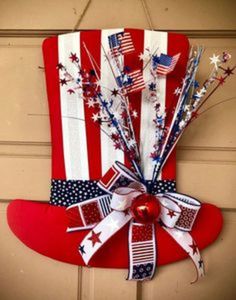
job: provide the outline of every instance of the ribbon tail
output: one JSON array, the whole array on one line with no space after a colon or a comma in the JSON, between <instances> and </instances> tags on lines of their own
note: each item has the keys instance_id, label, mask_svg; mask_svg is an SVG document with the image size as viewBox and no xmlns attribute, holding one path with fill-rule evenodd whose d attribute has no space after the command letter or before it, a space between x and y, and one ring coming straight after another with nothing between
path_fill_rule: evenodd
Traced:
<instances>
[{"instance_id":1,"label":"ribbon tail","mask_svg":"<svg viewBox=\"0 0 236 300\"><path fill-rule=\"evenodd\" d=\"M132 219L129 228L129 233L128 237L129 241L128 246L129 244L129 271L127 279L130 280L134 280L138 281L149 280L153 278L156 268L156 256L157 258L156 247L155 224L146 224L135 223Z\"/></svg>"},{"instance_id":2,"label":"ribbon tail","mask_svg":"<svg viewBox=\"0 0 236 300\"><path fill-rule=\"evenodd\" d=\"M204 264L199 250L194 240L191 235L187 232L185 232L178 230L174 228L172 229L165 227L163 227L171 236L188 254L192 260L196 269L196 273L197 275L196 279L191 282L191 283L195 283L199 278L204 276L205 274L204 268Z\"/></svg>"},{"instance_id":3,"label":"ribbon tail","mask_svg":"<svg viewBox=\"0 0 236 300\"><path fill-rule=\"evenodd\" d=\"M96 225L85 237L79 246L79 250L82 257L86 265L87 265L95 253L114 235L131 220L132 216L128 213L120 211L113 211Z\"/></svg>"}]
</instances>

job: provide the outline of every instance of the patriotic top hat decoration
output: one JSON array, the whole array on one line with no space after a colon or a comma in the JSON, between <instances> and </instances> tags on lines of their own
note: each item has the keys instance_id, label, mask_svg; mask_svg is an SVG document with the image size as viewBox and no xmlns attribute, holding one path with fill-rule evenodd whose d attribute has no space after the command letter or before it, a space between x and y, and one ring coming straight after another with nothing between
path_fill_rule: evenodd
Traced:
<instances>
[{"instance_id":1,"label":"patriotic top hat decoration","mask_svg":"<svg viewBox=\"0 0 236 300\"><path fill-rule=\"evenodd\" d=\"M211 57L212 71L208 78L200 85L196 80L196 75L203 50L202 46L189 48L188 39L183 35L164 32L130 29L113 29L75 32L45 39L43 49L51 126L52 150L52 176L51 195L49 203L24 200L19 199L12 201L8 207L8 222L11 229L20 240L35 251L57 260L83 266L118 268L128 268L128 280L147 280L153 277L157 266L167 264L190 256L196 268L197 279L204 275L204 265L200 250L212 243L220 233L222 226L222 216L220 210L213 205L205 203L176 191L175 170L175 147L183 132L196 117L199 109L204 103L233 73L234 69L227 66L230 56L227 52Z\"/></svg>"}]
</instances>

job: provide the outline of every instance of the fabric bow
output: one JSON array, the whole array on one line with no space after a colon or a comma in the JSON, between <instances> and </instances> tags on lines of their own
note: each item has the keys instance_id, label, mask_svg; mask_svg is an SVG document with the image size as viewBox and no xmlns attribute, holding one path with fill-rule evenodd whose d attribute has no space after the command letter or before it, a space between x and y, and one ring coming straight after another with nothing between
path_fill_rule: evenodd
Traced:
<instances>
[{"instance_id":1,"label":"fabric bow","mask_svg":"<svg viewBox=\"0 0 236 300\"><path fill-rule=\"evenodd\" d=\"M106 194L68 207L67 212L69 222L67 232L78 230L92 229L85 237L79 246L79 250L86 265L87 265L95 253L113 236L129 222L128 244L129 246L129 271L127 279L132 280L144 280L151 279L155 273L157 257L157 253L155 227L157 221L161 224L163 228L190 256L197 270L197 278L193 282L197 281L199 277L204 275L204 268L202 258L195 242L189 232L191 230L201 205L199 201L183 194L175 193L156 194L155 197L160 206L160 212L159 216L155 222L146 224L139 223L134 219L130 208L137 197L143 194L147 193L147 189L129 169L117 161L98 183L99 187L106 192Z\"/></svg>"}]
</instances>

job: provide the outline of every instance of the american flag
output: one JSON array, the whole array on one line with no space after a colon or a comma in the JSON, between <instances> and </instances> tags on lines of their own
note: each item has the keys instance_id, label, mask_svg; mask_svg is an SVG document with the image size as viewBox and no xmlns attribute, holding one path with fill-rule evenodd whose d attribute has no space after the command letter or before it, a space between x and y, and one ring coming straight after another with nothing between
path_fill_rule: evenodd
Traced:
<instances>
[{"instance_id":1,"label":"american flag","mask_svg":"<svg viewBox=\"0 0 236 300\"><path fill-rule=\"evenodd\" d=\"M121 54L123 55L126 54L133 52L135 49L132 41L131 34L128 32L122 32L114 34L108 36L109 44L111 51L114 56L117 56Z\"/></svg>"},{"instance_id":2,"label":"american flag","mask_svg":"<svg viewBox=\"0 0 236 300\"><path fill-rule=\"evenodd\" d=\"M128 74L122 75L117 77L116 80L119 87L123 87L125 88L127 93L130 93L137 92L145 88L145 84L142 73L140 70L136 70L132 72L131 72Z\"/></svg>"},{"instance_id":3,"label":"american flag","mask_svg":"<svg viewBox=\"0 0 236 300\"><path fill-rule=\"evenodd\" d=\"M165 54L161 54L156 65L156 70L157 74L162 75L166 75L174 70L175 67L177 63L180 56L180 53L177 54L173 56L174 57Z\"/></svg>"}]
</instances>

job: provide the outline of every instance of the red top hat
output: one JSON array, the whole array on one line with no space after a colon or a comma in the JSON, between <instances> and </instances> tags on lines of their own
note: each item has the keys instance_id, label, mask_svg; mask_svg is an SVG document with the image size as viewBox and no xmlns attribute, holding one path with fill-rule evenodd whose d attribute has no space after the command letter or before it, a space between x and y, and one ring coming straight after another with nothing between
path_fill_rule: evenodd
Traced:
<instances>
[{"instance_id":1,"label":"red top hat","mask_svg":"<svg viewBox=\"0 0 236 300\"><path fill-rule=\"evenodd\" d=\"M50 202L46 203L24 200L13 200L8 207L8 224L17 237L29 247L38 252L54 259L78 265L85 265L83 257L83 251L78 251L79 246L87 235L91 233L90 240L92 245L99 243L99 236L88 227L83 230L68 232L68 228L79 222L80 214L76 215L74 220L68 219L68 207L83 207L76 205L95 197L104 196L104 191L97 183L102 177L106 183L106 175L116 160L130 168L130 164L125 153L118 149L114 149L113 145L102 128L98 123L99 117L95 110L93 101L89 103L82 102L83 95L87 92L85 88L77 89L82 73L86 72L90 77L98 76L102 92L112 99L117 97L117 90L114 83L114 78L106 54L112 46L115 52L115 42L107 38L112 36L117 38L122 31L128 41L123 40L123 51L120 63L126 68L131 70L139 70L147 83L150 75L145 65L145 58L149 52L171 56L180 53L178 62L174 70L170 74L159 77L159 98L162 105L167 112L172 110L176 101L175 91L185 74L189 50L189 44L186 37L178 34L154 31L130 29L113 29L109 30L97 30L76 32L46 39L43 44L43 51L45 67L51 126L52 150L52 182ZM139 145L143 170L146 180L151 180L152 170L152 162L150 158L151 149L155 135L153 120L155 116L152 107L152 102L145 100L146 95L156 88L150 84L143 89L141 80L132 86L136 93L129 93L128 98L133 110L132 118L134 129ZM220 210L214 205L203 203L191 229L192 240L189 246L196 253L195 244L199 249L203 249L215 240L220 232L222 225L222 216ZM127 268L129 264L128 237L128 222L98 250L89 262L89 266L102 267ZM156 264L161 265L180 260L188 257L188 251L183 249L161 224L157 223L154 230L158 245L158 254ZM156 193L174 193L176 169L174 150L165 165L155 185ZM95 204L87 206L88 213L82 216L88 218L87 223L96 223L93 215ZM71 87L70 75L77 84ZM168 194L173 201L178 201L173 194ZM183 229L184 220L178 226ZM132 43L128 40L132 37Z\"/></svg>"}]
</instances>

